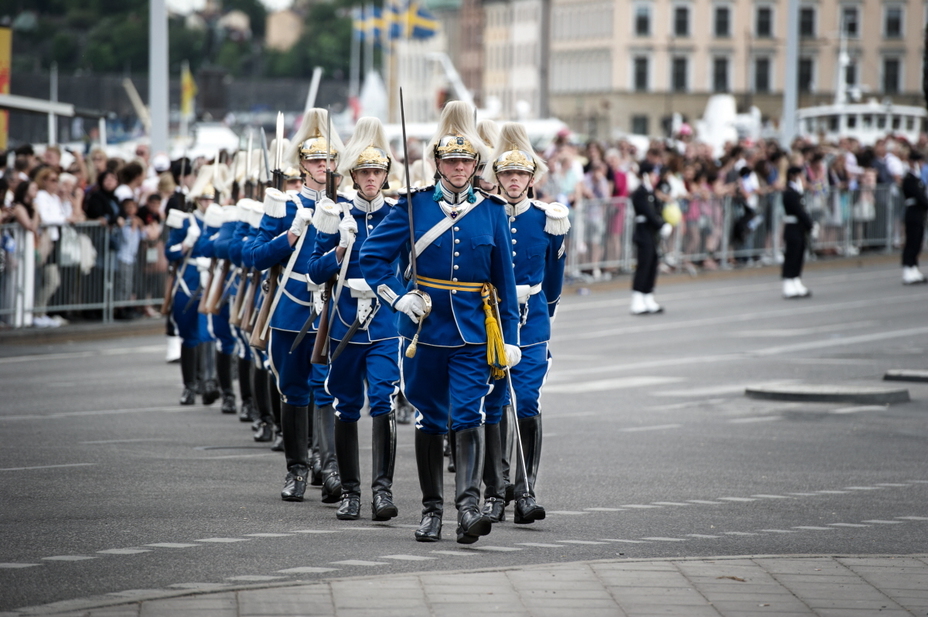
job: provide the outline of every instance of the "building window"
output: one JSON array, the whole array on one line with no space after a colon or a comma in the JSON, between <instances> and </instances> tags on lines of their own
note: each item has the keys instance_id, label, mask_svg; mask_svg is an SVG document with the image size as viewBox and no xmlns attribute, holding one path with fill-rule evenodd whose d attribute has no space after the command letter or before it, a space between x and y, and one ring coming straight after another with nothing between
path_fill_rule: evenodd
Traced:
<instances>
[{"instance_id":1,"label":"building window","mask_svg":"<svg viewBox=\"0 0 928 617\"><path fill-rule=\"evenodd\" d=\"M901 67L900 58L884 58L882 72L882 89L884 94L898 94L901 90L900 85Z\"/></svg>"},{"instance_id":2,"label":"building window","mask_svg":"<svg viewBox=\"0 0 928 617\"><path fill-rule=\"evenodd\" d=\"M766 6L761 6L756 9L755 24L755 35L760 38L769 38L773 36L773 11L772 7Z\"/></svg>"},{"instance_id":3,"label":"building window","mask_svg":"<svg viewBox=\"0 0 928 617\"><path fill-rule=\"evenodd\" d=\"M639 135L649 135L649 118L645 115L633 115L631 118L631 133Z\"/></svg>"},{"instance_id":4,"label":"building window","mask_svg":"<svg viewBox=\"0 0 928 617\"><path fill-rule=\"evenodd\" d=\"M857 66L854 61L850 61L845 68L845 82L847 87L857 87Z\"/></svg>"},{"instance_id":5,"label":"building window","mask_svg":"<svg viewBox=\"0 0 928 617\"><path fill-rule=\"evenodd\" d=\"M674 7L673 16L674 14L673 31L675 37L689 37L689 6L678 5Z\"/></svg>"},{"instance_id":6,"label":"building window","mask_svg":"<svg viewBox=\"0 0 928 617\"><path fill-rule=\"evenodd\" d=\"M900 6L888 5L884 7L884 37L893 39L902 38L904 29L903 24L903 8Z\"/></svg>"},{"instance_id":7,"label":"building window","mask_svg":"<svg viewBox=\"0 0 928 617\"><path fill-rule=\"evenodd\" d=\"M841 12L841 28L845 36L849 38L859 38L859 7L855 6L843 6Z\"/></svg>"},{"instance_id":8,"label":"building window","mask_svg":"<svg viewBox=\"0 0 928 617\"><path fill-rule=\"evenodd\" d=\"M728 6L716 6L714 10L714 32L716 37L723 38L731 37L731 8Z\"/></svg>"},{"instance_id":9,"label":"building window","mask_svg":"<svg viewBox=\"0 0 928 617\"><path fill-rule=\"evenodd\" d=\"M800 92L812 92L813 88L814 70L814 60L811 58L802 58L799 60L798 75L798 88Z\"/></svg>"},{"instance_id":10,"label":"building window","mask_svg":"<svg viewBox=\"0 0 928 617\"><path fill-rule=\"evenodd\" d=\"M765 57L755 58L754 69L754 91L758 93L766 93L770 91L770 71L771 65L770 58Z\"/></svg>"},{"instance_id":11,"label":"building window","mask_svg":"<svg viewBox=\"0 0 928 617\"><path fill-rule=\"evenodd\" d=\"M651 30L651 6L648 4L637 4L635 7L635 17L634 21L635 27L635 34L638 36L650 36Z\"/></svg>"},{"instance_id":12,"label":"building window","mask_svg":"<svg viewBox=\"0 0 928 617\"><path fill-rule=\"evenodd\" d=\"M688 61L686 57L674 57L672 61L672 66L671 87L674 92L685 92L688 88Z\"/></svg>"},{"instance_id":13,"label":"building window","mask_svg":"<svg viewBox=\"0 0 928 617\"><path fill-rule=\"evenodd\" d=\"M815 38L816 34L816 26L815 22L816 16L814 7L801 7L799 14L799 33L801 38Z\"/></svg>"},{"instance_id":14,"label":"building window","mask_svg":"<svg viewBox=\"0 0 928 617\"><path fill-rule=\"evenodd\" d=\"M729 92L729 59L726 57L717 57L713 59L713 68L712 75L714 92Z\"/></svg>"},{"instance_id":15,"label":"building window","mask_svg":"<svg viewBox=\"0 0 928 617\"><path fill-rule=\"evenodd\" d=\"M634 58L634 89L637 91L647 91L649 87L648 81L649 65L649 59L645 56L639 56Z\"/></svg>"}]
</instances>

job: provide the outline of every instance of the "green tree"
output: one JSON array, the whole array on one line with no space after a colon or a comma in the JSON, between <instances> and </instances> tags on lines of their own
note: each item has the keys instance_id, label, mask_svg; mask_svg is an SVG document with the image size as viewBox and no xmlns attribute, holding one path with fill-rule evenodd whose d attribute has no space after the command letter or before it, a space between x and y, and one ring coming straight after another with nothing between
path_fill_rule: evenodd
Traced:
<instances>
[{"instance_id":1,"label":"green tree","mask_svg":"<svg viewBox=\"0 0 928 617\"><path fill-rule=\"evenodd\" d=\"M226 11L237 10L241 10L249 16L251 29L253 35L260 38L264 38L266 24L267 12L263 4L258 0L223 0L223 7Z\"/></svg>"},{"instance_id":2,"label":"green tree","mask_svg":"<svg viewBox=\"0 0 928 617\"><path fill-rule=\"evenodd\" d=\"M342 3L332 2L321 2L313 5L307 15L304 24L304 31L298 42L287 52L266 51L267 63L267 73L271 76L311 77L314 67L320 66L330 75L347 72L350 60L351 20Z\"/></svg>"}]
</instances>

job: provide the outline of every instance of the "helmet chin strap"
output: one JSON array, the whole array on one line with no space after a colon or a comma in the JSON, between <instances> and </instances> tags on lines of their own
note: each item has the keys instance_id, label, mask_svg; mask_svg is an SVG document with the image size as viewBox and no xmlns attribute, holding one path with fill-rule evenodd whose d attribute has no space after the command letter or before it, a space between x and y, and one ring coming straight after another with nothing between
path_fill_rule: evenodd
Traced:
<instances>
[{"instance_id":1,"label":"helmet chin strap","mask_svg":"<svg viewBox=\"0 0 928 617\"><path fill-rule=\"evenodd\" d=\"M436 170L436 175L442 180L443 180L446 187L457 195L458 194L466 192L469 187L473 186L473 181L477 173L476 165L474 170L466 182L465 186L458 190L457 188L452 185L450 181L440 170Z\"/></svg>"},{"instance_id":2,"label":"helmet chin strap","mask_svg":"<svg viewBox=\"0 0 928 617\"><path fill-rule=\"evenodd\" d=\"M306 175L310 179L317 184L321 185L324 187L326 183L325 176L322 181L317 180L313 174L303 166L303 162L301 160L300 165L302 170Z\"/></svg>"}]
</instances>

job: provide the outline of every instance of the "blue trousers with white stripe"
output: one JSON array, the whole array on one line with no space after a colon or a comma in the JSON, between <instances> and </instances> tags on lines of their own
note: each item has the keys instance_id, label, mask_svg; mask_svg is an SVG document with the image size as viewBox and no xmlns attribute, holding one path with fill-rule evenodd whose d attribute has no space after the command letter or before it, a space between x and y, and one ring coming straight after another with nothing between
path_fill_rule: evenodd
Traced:
<instances>
[{"instance_id":1,"label":"blue trousers with white stripe","mask_svg":"<svg viewBox=\"0 0 928 617\"><path fill-rule=\"evenodd\" d=\"M364 402L365 384L370 414L373 417L389 414L395 407L395 399L399 391L400 376L399 361L401 347L400 338L391 338L367 344L348 344L336 360L331 363L329 373L325 384L326 390L334 399L335 412L338 419L347 422L355 422L359 421Z\"/></svg>"},{"instance_id":2,"label":"blue trousers with white stripe","mask_svg":"<svg viewBox=\"0 0 928 617\"><path fill-rule=\"evenodd\" d=\"M540 415L540 394L550 369L551 356L547 342L521 348L522 356L519 364L510 370L517 401L517 418L526 418ZM495 424L501 420L503 407L511 402L508 386L505 378L494 382L494 389L487 398L486 403L487 424Z\"/></svg>"}]
</instances>

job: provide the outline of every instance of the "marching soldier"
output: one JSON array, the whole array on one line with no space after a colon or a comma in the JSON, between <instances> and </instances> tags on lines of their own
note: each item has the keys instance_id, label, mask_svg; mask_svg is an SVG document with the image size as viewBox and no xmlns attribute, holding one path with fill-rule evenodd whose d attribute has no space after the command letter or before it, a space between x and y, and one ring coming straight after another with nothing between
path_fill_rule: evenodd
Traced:
<instances>
[{"instance_id":1,"label":"marching soldier","mask_svg":"<svg viewBox=\"0 0 928 617\"><path fill-rule=\"evenodd\" d=\"M326 408L331 419L328 424L334 434L334 411L323 387L324 369L312 366L311 359L315 337L311 319L316 298L312 294L320 289L308 275L308 263L315 241L315 229L312 225L313 207L325 197L327 173L334 171L335 158L344 148L336 134L327 135L325 110L313 109L306 115L287 158L299 157L302 170L305 175L304 186L297 199L291 200L285 192L270 188L265 191L265 211L256 238L245 249L251 251L254 268L267 269L277 264L284 268L275 297L265 299L271 303L267 322L270 329L267 351L280 395L283 442L288 471L280 498L286 501L303 501L308 473L308 439L310 428L309 404L314 400L317 407ZM333 448L328 448L331 454L323 473L323 503L334 503L340 501L341 489ZM297 340L308 321L310 335Z\"/></svg>"},{"instance_id":2,"label":"marching soldier","mask_svg":"<svg viewBox=\"0 0 928 617\"><path fill-rule=\"evenodd\" d=\"M335 400L335 446L342 487L342 499L335 516L342 520L357 520L360 516L361 481L359 459L358 424L366 393L372 422L372 520L385 521L397 516L398 511L393 501L392 489L396 447L396 398L399 392L400 373L398 364L401 346L391 312L384 308L364 279L358 261L358 251L366 238L388 214L394 202L384 200L383 192L393 162L382 124L375 118L361 118L340 162L338 173L351 178L357 192L350 206L329 201L316 209L313 224L317 230L315 250L310 260L309 273L312 280L325 281L338 274L339 280L330 321L331 356L326 390Z\"/></svg>"},{"instance_id":3,"label":"marching soldier","mask_svg":"<svg viewBox=\"0 0 928 617\"><path fill-rule=\"evenodd\" d=\"M231 327L236 338L237 370L242 404L238 417L243 422L254 422L258 417L253 388L253 359L247 336L242 329L240 320L234 319L233 312L242 308L233 300L244 293L247 282L242 257L244 229L248 226L248 219L251 215L253 200L249 197L244 197L235 204L235 216L231 215L220 230L220 237L217 241L217 252L225 250L233 270L231 274L233 280L228 290L227 310ZM239 230L243 230L240 236Z\"/></svg>"},{"instance_id":4,"label":"marching soldier","mask_svg":"<svg viewBox=\"0 0 928 617\"><path fill-rule=\"evenodd\" d=\"M507 202L505 207L512 237L518 244L513 246L512 255L520 313L519 340L521 360L509 373L516 401L512 402L506 380L498 381L487 401L485 493L484 513L494 522L504 521L506 476L502 461L507 460L507 436L503 431L504 406L515 405L522 456L517 456L514 523L528 524L545 518L545 509L536 502L534 488L540 460L542 441L540 394L551 364L549 345L552 321L560 299L565 265L564 237L570 227L567 207L558 203L544 203L531 198L533 184L547 172L547 166L534 152L523 125L508 123L502 127L497 147L485 173L487 183L498 186L501 195Z\"/></svg>"},{"instance_id":5,"label":"marching soldier","mask_svg":"<svg viewBox=\"0 0 928 617\"><path fill-rule=\"evenodd\" d=\"M663 312L663 308L655 301L653 293L658 271L658 237L667 238L672 232L672 226L661 218L661 205L654 191L659 179L659 170L647 161L639 163L640 185L632 195L632 202L635 212L635 226L633 240L637 250L637 263L633 281L631 306L630 311L633 315L654 314Z\"/></svg>"},{"instance_id":6,"label":"marching soldier","mask_svg":"<svg viewBox=\"0 0 928 617\"><path fill-rule=\"evenodd\" d=\"M442 447L450 412L451 426L456 433L457 456L455 504L458 510L457 541L467 545L490 533L492 523L479 509L479 487L484 467L484 401L491 388L491 368L498 371L519 362L517 299L511 252L518 240L511 238L502 201L474 189L476 167L489 154L475 131L472 107L462 102L453 102L445 106L436 136L426 150L435 160L439 179L435 186L406 195L373 231L361 248L360 263L365 279L381 300L396 311L396 325L406 348L402 372L406 396L416 409L415 446L424 513L414 537L421 542L435 542L441 538L443 504ZM397 257L403 266L404 280L400 280L394 268ZM493 300L494 286L499 298L498 309Z\"/></svg>"},{"instance_id":7,"label":"marching soldier","mask_svg":"<svg viewBox=\"0 0 928 617\"><path fill-rule=\"evenodd\" d=\"M905 227L905 242L902 254L902 261L903 271L902 280L905 285L926 283L926 278L918 267L918 258L924 238L926 212L928 212L928 197L925 184L921 179L921 163L923 159L922 153L913 149L909 155L909 169L902 182L902 190L905 201L904 223Z\"/></svg>"},{"instance_id":8,"label":"marching soldier","mask_svg":"<svg viewBox=\"0 0 928 617\"><path fill-rule=\"evenodd\" d=\"M802 182L803 168L795 166L787 169L787 185L782 195L783 206L785 214L783 218L784 258L781 271L783 282L782 296L786 299L809 297L811 293L800 280L806 248L807 234L817 235L817 229L805 208L804 188Z\"/></svg>"}]
</instances>

